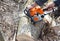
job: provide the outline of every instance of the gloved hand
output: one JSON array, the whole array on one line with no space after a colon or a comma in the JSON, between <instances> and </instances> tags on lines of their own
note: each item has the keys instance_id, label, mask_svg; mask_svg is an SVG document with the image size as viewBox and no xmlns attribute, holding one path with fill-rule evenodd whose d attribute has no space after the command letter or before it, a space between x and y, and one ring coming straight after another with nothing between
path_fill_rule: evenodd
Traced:
<instances>
[{"instance_id":1,"label":"gloved hand","mask_svg":"<svg viewBox=\"0 0 60 41\"><path fill-rule=\"evenodd\" d=\"M27 11L30 9L35 7L36 6L38 5L34 2L32 5L28 5L25 9Z\"/></svg>"},{"instance_id":2,"label":"gloved hand","mask_svg":"<svg viewBox=\"0 0 60 41\"><path fill-rule=\"evenodd\" d=\"M48 11L52 10L55 6L55 3L53 2L51 2L47 4L46 7Z\"/></svg>"},{"instance_id":3,"label":"gloved hand","mask_svg":"<svg viewBox=\"0 0 60 41\"><path fill-rule=\"evenodd\" d=\"M34 8L30 5L29 5L25 8L24 13L27 14L29 10L29 9Z\"/></svg>"}]
</instances>

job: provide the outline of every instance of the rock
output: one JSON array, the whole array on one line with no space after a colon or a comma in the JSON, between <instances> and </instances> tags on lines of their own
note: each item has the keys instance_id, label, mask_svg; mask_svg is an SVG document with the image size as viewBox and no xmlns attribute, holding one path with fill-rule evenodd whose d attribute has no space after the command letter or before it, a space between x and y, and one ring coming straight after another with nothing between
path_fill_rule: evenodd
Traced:
<instances>
[{"instance_id":1,"label":"rock","mask_svg":"<svg viewBox=\"0 0 60 41\"><path fill-rule=\"evenodd\" d=\"M4 39L1 32L0 33L0 41L4 41Z\"/></svg>"},{"instance_id":2,"label":"rock","mask_svg":"<svg viewBox=\"0 0 60 41\"><path fill-rule=\"evenodd\" d=\"M17 38L18 41L37 41L32 38L26 35L25 35L21 34L23 35L18 35Z\"/></svg>"}]
</instances>

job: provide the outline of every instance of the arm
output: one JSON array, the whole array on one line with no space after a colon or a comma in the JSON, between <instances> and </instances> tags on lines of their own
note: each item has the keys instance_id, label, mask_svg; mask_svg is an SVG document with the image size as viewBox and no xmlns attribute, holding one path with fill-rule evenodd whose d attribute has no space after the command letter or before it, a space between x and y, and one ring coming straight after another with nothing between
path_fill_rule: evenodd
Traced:
<instances>
[{"instance_id":1,"label":"arm","mask_svg":"<svg viewBox=\"0 0 60 41\"><path fill-rule=\"evenodd\" d=\"M43 6L45 2L49 1L47 0L37 0L34 2L40 6Z\"/></svg>"}]
</instances>

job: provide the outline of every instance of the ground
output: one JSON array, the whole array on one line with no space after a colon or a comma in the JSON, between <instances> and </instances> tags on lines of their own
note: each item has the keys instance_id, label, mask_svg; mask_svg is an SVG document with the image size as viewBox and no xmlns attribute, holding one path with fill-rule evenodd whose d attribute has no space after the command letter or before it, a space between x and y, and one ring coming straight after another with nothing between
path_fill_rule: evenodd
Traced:
<instances>
[{"instance_id":1,"label":"ground","mask_svg":"<svg viewBox=\"0 0 60 41\"><path fill-rule=\"evenodd\" d=\"M35 25L31 24L31 23L28 19L23 12L24 9L27 5L32 3L34 1L32 0L0 0L0 41L16 41L17 38L18 41L42 41L39 37L39 40L38 40L37 36L38 38L40 34L41 28L42 28L44 24L43 23L45 22L41 22L41 25L40 23L36 23L39 25ZM52 38L48 36L52 34L49 33L47 34L43 37L43 41L52 41ZM52 28L56 30L55 31L58 31L60 29L59 26L57 30L54 28ZM22 35L23 32L24 35ZM55 41L57 39L53 40ZM46 31L45 29L44 31ZM42 26L42 24L43 24L43 25ZM33 36L33 37L32 38L32 36ZM34 40L34 38L35 38L35 39Z\"/></svg>"}]
</instances>

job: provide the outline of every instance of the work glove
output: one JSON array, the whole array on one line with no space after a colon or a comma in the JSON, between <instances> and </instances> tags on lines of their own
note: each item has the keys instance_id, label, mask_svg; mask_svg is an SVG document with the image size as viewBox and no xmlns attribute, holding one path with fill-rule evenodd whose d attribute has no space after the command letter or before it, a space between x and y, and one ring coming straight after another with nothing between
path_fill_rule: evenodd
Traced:
<instances>
[{"instance_id":1,"label":"work glove","mask_svg":"<svg viewBox=\"0 0 60 41\"><path fill-rule=\"evenodd\" d=\"M53 2L48 3L45 7L45 9L46 7L48 11L52 10L55 6L55 3Z\"/></svg>"}]
</instances>

